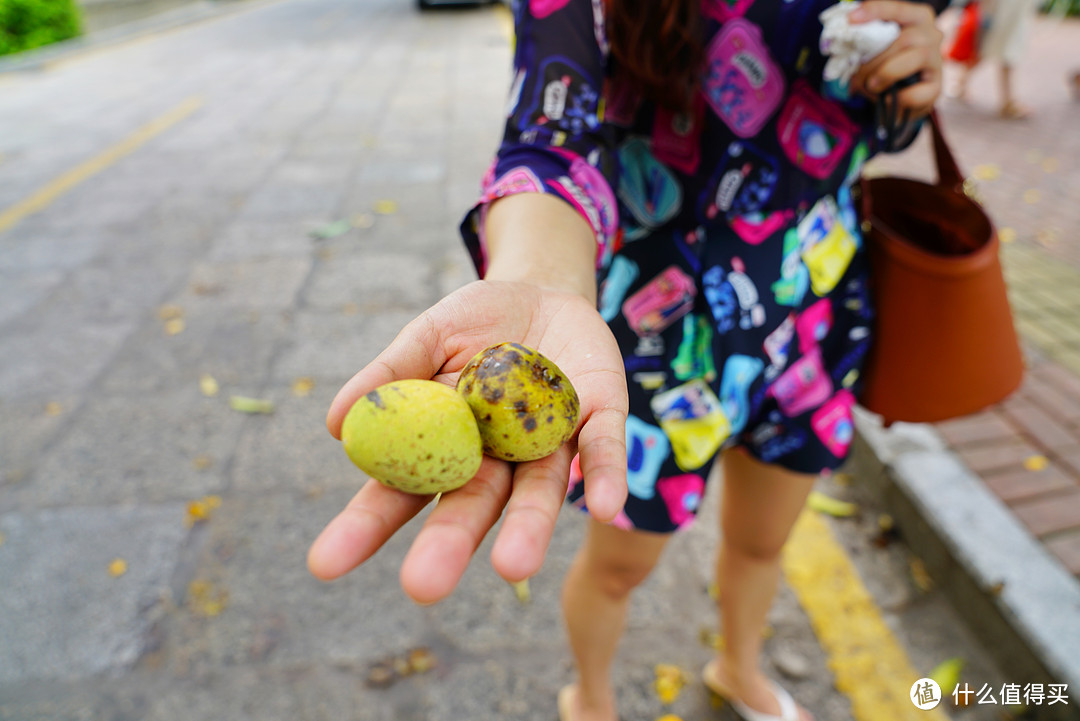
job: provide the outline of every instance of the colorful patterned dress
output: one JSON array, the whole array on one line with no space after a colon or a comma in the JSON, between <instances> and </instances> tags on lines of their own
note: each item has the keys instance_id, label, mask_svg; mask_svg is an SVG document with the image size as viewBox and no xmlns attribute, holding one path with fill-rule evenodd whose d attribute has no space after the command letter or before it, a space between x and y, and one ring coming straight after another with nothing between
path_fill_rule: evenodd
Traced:
<instances>
[{"instance_id":1,"label":"colorful patterned dress","mask_svg":"<svg viewBox=\"0 0 1080 721\"><path fill-rule=\"evenodd\" d=\"M462 234L481 274L485 264L481 222L487 202L517 192L549 193L562 198L586 218L598 238L599 311L612 329L625 360L631 414L627 426L629 499L617 525L667 533L694 519L711 465L719 450L738 444L760 459L797 472L817 473L838 467L847 456L853 435L852 408L857 395L860 365L868 347L872 314L866 290L866 263L851 191L863 163L877 150L873 104L821 79L825 60L818 47L821 25L818 16L833 0L704 0L706 67L690 113L675 113L641 100L613 74L605 36L603 0L521 0L515 9L517 40L510 108L503 141L484 183L481 199L462 224ZM575 463L567 499L582 506L580 474Z\"/></svg>"}]
</instances>

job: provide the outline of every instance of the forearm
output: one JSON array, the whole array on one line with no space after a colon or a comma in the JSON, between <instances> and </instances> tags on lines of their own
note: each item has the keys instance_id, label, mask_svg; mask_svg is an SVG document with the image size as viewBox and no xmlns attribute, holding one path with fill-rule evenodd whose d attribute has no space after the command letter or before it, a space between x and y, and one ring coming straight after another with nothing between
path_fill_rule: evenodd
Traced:
<instances>
[{"instance_id":1,"label":"forearm","mask_svg":"<svg viewBox=\"0 0 1080 721\"><path fill-rule=\"evenodd\" d=\"M488 263L485 279L492 280L525 282L541 287L581 295L594 305L596 301L595 260L596 244L594 233L586 220L567 203L553 196L537 193L520 193L496 200L488 209L485 224L486 248Z\"/></svg>"}]
</instances>

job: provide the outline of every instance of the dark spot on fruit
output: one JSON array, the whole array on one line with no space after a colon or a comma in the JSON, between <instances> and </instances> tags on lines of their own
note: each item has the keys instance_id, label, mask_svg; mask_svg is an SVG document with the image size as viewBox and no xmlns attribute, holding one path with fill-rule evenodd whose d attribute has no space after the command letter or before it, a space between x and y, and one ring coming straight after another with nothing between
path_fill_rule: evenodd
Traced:
<instances>
[{"instance_id":1,"label":"dark spot on fruit","mask_svg":"<svg viewBox=\"0 0 1080 721\"><path fill-rule=\"evenodd\" d=\"M554 416L550 415L546 418L546 422L550 424L553 423L554 419Z\"/></svg>"},{"instance_id":2,"label":"dark spot on fruit","mask_svg":"<svg viewBox=\"0 0 1080 721\"><path fill-rule=\"evenodd\" d=\"M504 392L502 388L492 387L484 383L481 387L481 397L489 403L494 404L498 403L504 395Z\"/></svg>"},{"instance_id":3,"label":"dark spot on fruit","mask_svg":"<svg viewBox=\"0 0 1080 721\"><path fill-rule=\"evenodd\" d=\"M374 390L366 394L365 398L372 403L379 409L385 409L385 405L378 391Z\"/></svg>"},{"instance_id":4,"label":"dark spot on fruit","mask_svg":"<svg viewBox=\"0 0 1080 721\"><path fill-rule=\"evenodd\" d=\"M528 413L528 405L526 401L519 400L514 402L514 408L516 412L519 416Z\"/></svg>"},{"instance_id":5,"label":"dark spot on fruit","mask_svg":"<svg viewBox=\"0 0 1080 721\"><path fill-rule=\"evenodd\" d=\"M417 437L420 439L424 438L424 434L422 433L418 433Z\"/></svg>"},{"instance_id":6,"label":"dark spot on fruit","mask_svg":"<svg viewBox=\"0 0 1080 721\"><path fill-rule=\"evenodd\" d=\"M492 416L489 412L487 415L486 413L482 420L485 422L491 422L492 418Z\"/></svg>"},{"instance_id":7,"label":"dark spot on fruit","mask_svg":"<svg viewBox=\"0 0 1080 721\"><path fill-rule=\"evenodd\" d=\"M425 460L430 460L433 458L433 454L430 454L430 453L426 455Z\"/></svg>"},{"instance_id":8,"label":"dark spot on fruit","mask_svg":"<svg viewBox=\"0 0 1080 721\"><path fill-rule=\"evenodd\" d=\"M527 432L531 432L535 430L537 426L537 422L534 416L528 416L523 423L524 427Z\"/></svg>"}]
</instances>

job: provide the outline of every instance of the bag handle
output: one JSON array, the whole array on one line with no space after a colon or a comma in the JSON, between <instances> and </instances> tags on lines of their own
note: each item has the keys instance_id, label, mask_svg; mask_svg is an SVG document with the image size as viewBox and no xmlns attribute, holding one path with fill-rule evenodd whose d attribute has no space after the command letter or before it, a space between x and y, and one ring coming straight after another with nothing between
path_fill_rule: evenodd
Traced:
<instances>
[{"instance_id":1,"label":"bag handle","mask_svg":"<svg viewBox=\"0 0 1080 721\"><path fill-rule=\"evenodd\" d=\"M960 194L966 195L964 188L964 176L960 170L953 153L942 130L940 118L936 108L933 108L927 118L932 135L934 162L937 172L937 185L943 187ZM863 177L860 182L853 190L857 189L859 195L858 200L864 225L869 223L872 213L872 195L869 191L869 185L870 179ZM863 227L864 232L868 232L868 227Z\"/></svg>"},{"instance_id":2,"label":"bag handle","mask_svg":"<svg viewBox=\"0 0 1080 721\"><path fill-rule=\"evenodd\" d=\"M949 188L959 193L964 193L964 177L961 172L949 145L943 133L937 109L933 108L929 115L929 123L933 133L934 154L938 175L938 185Z\"/></svg>"}]
</instances>

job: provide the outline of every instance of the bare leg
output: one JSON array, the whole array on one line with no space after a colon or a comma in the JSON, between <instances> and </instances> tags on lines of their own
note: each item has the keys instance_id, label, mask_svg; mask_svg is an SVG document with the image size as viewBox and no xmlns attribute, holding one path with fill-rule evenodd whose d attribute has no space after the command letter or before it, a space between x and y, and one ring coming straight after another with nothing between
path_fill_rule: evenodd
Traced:
<instances>
[{"instance_id":1,"label":"bare leg","mask_svg":"<svg viewBox=\"0 0 1080 721\"><path fill-rule=\"evenodd\" d=\"M955 84L950 92L950 96L955 99L965 102L967 101L967 89L972 66L964 64L961 68Z\"/></svg>"},{"instance_id":2,"label":"bare leg","mask_svg":"<svg viewBox=\"0 0 1080 721\"><path fill-rule=\"evenodd\" d=\"M762 637L768 611L776 593L780 576L780 553L814 483L816 476L793 473L762 463L739 449L725 453L721 521L721 542L717 565L717 576L720 589L720 623L724 638L724 649L713 664L715 681L750 708L777 715L781 709L760 667ZM805 710L800 710L801 719L812 719Z\"/></svg>"},{"instance_id":3,"label":"bare leg","mask_svg":"<svg viewBox=\"0 0 1080 721\"><path fill-rule=\"evenodd\" d=\"M1030 113L1030 109L1020 104L1016 101L1013 93L1012 74L1012 67L1003 61L1000 67L1000 74L999 79L1002 104L1000 113L1002 117L1010 119L1019 119L1026 118Z\"/></svg>"},{"instance_id":4,"label":"bare leg","mask_svg":"<svg viewBox=\"0 0 1080 721\"><path fill-rule=\"evenodd\" d=\"M570 719L574 721L616 721L615 700L610 675L615 652L624 627L626 611L631 591L644 580L655 566L670 535L625 531L590 520L587 538L574 560L564 582L562 597L563 613L580 680L572 690Z\"/></svg>"}]
</instances>

